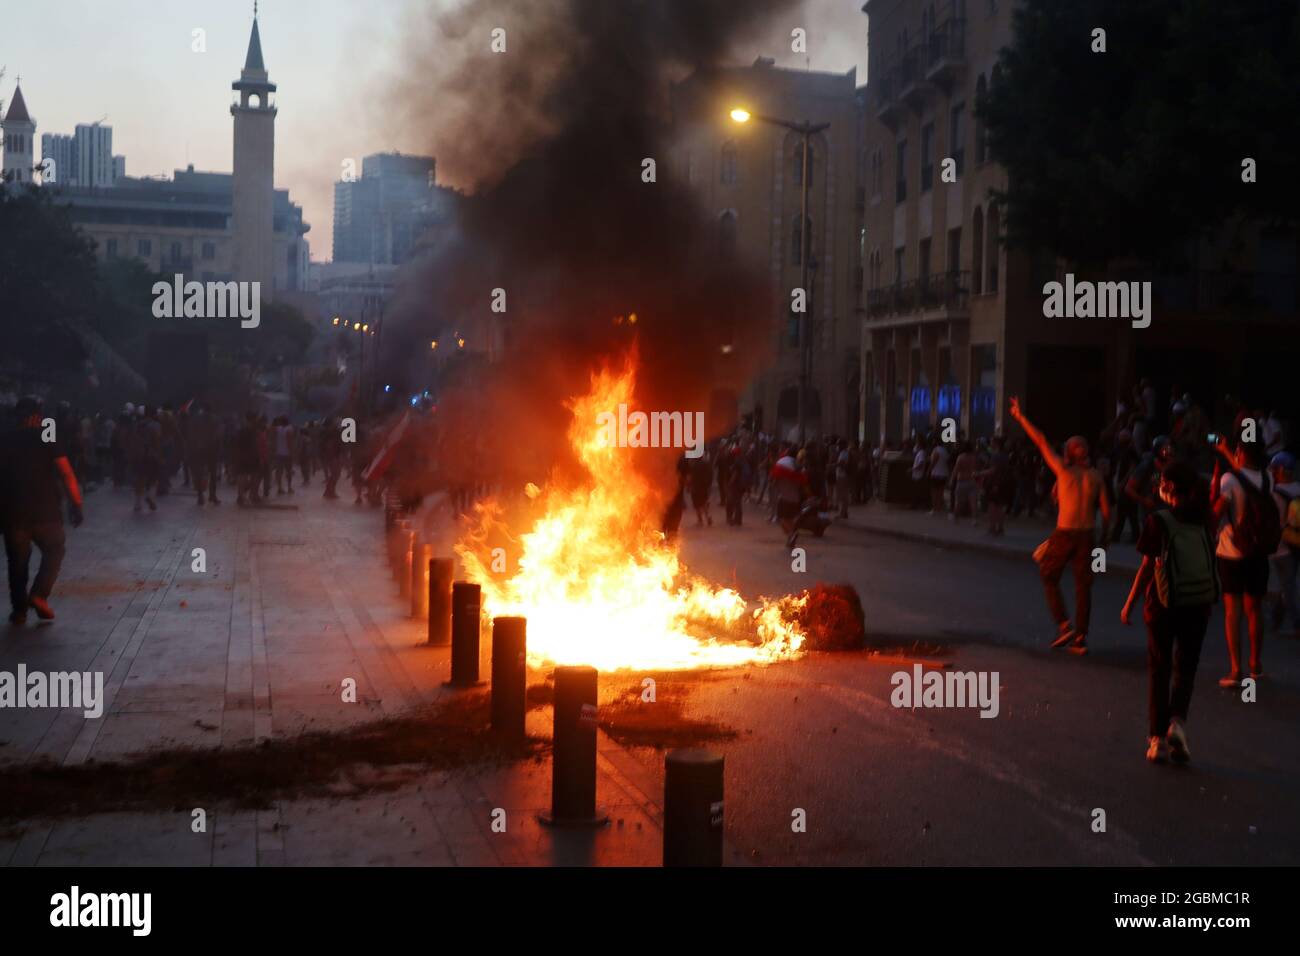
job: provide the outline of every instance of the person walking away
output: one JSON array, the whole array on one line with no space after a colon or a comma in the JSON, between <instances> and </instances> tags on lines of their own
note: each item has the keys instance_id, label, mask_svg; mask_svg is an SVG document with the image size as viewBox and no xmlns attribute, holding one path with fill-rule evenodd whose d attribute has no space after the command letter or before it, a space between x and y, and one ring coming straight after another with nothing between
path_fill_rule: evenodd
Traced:
<instances>
[{"instance_id":1,"label":"person walking away","mask_svg":"<svg viewBox=\"0 0 1300 956\"><path fill-rule=\"evenodd\" d=\"M787 546L793 547L797 536L796 522L799 516L802 502L809 492L809 480L807 474L799 468L796 458L788 451L777 460L772 469L770 479L777 506L777 514L782 526L787 535Z\"/></svg>"},{"instance_id":2,"label":"person walking away","mask_svg":"<svg viewBox=\"0 0 1300 956\"><path fill-rule=\"evenodd\" d=\"M936 440L929 456L928 462L929 466L928 471L930 487L930 515L941 515L947 510L944 505L945 490L951 475L949 451L942 441Z\"/></svg>"},{"instance_id":3,"label":"person walking away","mask_svg":"<svg viewBox=\"0 0 1300 956\"><path fill-rule=\"evenodd\" d=\"M960 452L954 464L952 476L953 486L952 509L949 518L955 522L959 518L969 515L972 525L978 526L977 499L978 488L975 478L978 463L969 441L962 443Z\"/></svg>"},{"instance_id":4,"label":"person walking away","mask_svg":"<svg viewBox=\"0 0 1300 956\"><path fill-rule=\"evenodd\" d=\"M198 404L190 415L187 433L187 459L197 495L197 506L204 506L206 498L213 505L219 505L218 488L220 477L220 451L221 441L218 422L204 404Z\"/></svg>"},{"instance_id":5,"label":"person walking away","mask_svg":"<svg viewBox=\"0 0 1300 956\"><path fill-rule=\"evenodd\" d=\"M142 499L152 511L156 511L155 490L158 484L161 467L161 450L162 430L154 409L148 408L138 419L133 430L131 469L134 477L135 496L134 511L140 513Z\"/></svg>"},{"instance_id":6,"label":"person walking away","mask_svg":"<svg viewBox=\"0 0 1300 956\"><path fill-rule=\"evenodd\" d=\"M839 505L839 516L845 519L849 518L849 505L855 494L856 477L853 462L853 455L850 451L847 443L840 445L835 461L836 491L836 498Z\"/></svg>"},{"instance_id":7,"label":"person walking away","mask_svg":"<svg viewBox=\"0 0 1300 956\"><path fill-rule=\"evenodd\" d=\"M251 410L246 413L245 418L236 435L234 453L237 482L237 494L236 505L241 506L259 504L261 500L258 489L260 478L260 465L257 414Z\"/></svg>"},{"instance_id":8,"label":"person walking away","mask_svg":"<svg viewBox=\"0 0 1300 956\"><path fill-rule=\"evenodd\" d=\"M274 445L274 471L277 495L293 494L294 457L295 433L286 416L278 416L272 437Z\"/></svg>"},{"instance_id":9,"label":"person walking away","mask_svg":"<svg viewBox=\"0 0 1300 956\"><path fill-rule=\"evenodd\" d=\"M732 460L727 472L726 522L732 526L741 526L743 519L743 497L751 479L748 462L741 453L739 446L733 446L729 454Z\"/></svg>"},{"instance_id":10,"label":"person walking away","mask_svg":"<svg viewBox=\"0 0 1300 956\"><path fill-rule=\"evenodd\" d=\"M313 459L317 437L317 429L314 423L309 421L301 429L298 436L298 462L301 473L301 483L304 487L309 486L313 471Z\"/></svg>"},{"instance_id":11,"label":"person walking away","mask_svg":"<svg viewBox=\"0 0 1300 956\"><path fill-rule=\"evenodd\" d=\"M325 486L322 497L326 499L338 499L337 484L340 477L344 450L341 431L341 424L337 418L331 418L325 423L320 436L320 450Z\"/></svg>"},{"instance_id":12,"label":"person walking away","mask_svg":"<svg viewBox=\"0 0 1300 956\"><path fill-rule=\"evenodd\" d=\"M695 510L697 518L697 526L712 525L709 503L709 494L713 478L713 468L708 459L707 452L693 461L691 467L690 492L692 504Z\"/></svg>"},{"instance_id":13,"label":"person walking away","mask_svg":"<svg viewBox=\"0 0 1300 956\"><path fill-rule=\"evenodd\" d=\"M1168 507L1148 513L1136 548L1143 558L1120 616L1122 624L1129 625L1135 602L1141 597L1148 636L1148 681L1149 687L1147 760L1155 764L1164 760L1166 746L1173 761L1183 763L1191 758L1185 728L1199 660L1213 605L1221 594L1213 543L1214 519L1199 488L1200 478L1190 464L1175 462L1162 472L1158 480L1158 494Z\"/></svg>"},{"instance_id":14,"label":"person walking away","mask_svg":"<svg viewBox=\"0 0 1300 956\"><path fill-rule=\"evenodd\" d=\"M999 435L992 438L989 466L975 477L983 482L988 510L988 535L999 536L1005 534L1005 518L1007 509L1014 495L1014 480L1009 456L1003 449L1003 440Z\"/></svg>"},{"instance_id":15,"label":"person walking away","mask_svg":"<svg viewBox=\"0 0 1300 956\"><path fill-rule=\"evenodd\" d=\"M65 551L65 541L60 490L66 495L72 525L77 528L83 521L83 501L76 477L56 430L52 441L44 441L43 404L35 397L20 398L14 410L16 427L0 437L0 531L3 535L7 564L11 611L8 621L15 626L25 625L29 606L41 620L52 620L55 615L48 602L57 579ZM40 565L29 592L30 558L33 545L42 553Z\"/></svg>"},{"instance_id":16,"label":"person walking away","mask_svg":"<svg viewBox=\"0 0 1300 956\"><path fill-rule=\"evenodd\" d=\"M1055 649L1068 646L1071 653L1086 654L1091 604L1092 572L1092 553L1097 512L1100 507L1103 519L1102 547L1108 543L1106 532L1110 526L1110 505L1103 492L1101 476L1088 462L1088 443L1082 436L1073 436L1065 443L1065 457L1058 456L1041 431L1023 414L1018 397L1010 399L1010 412L1038 449L1045 464L1055 476L1058 499L1056 527L1043 548L1039 561L1041 577L1049 610L1057 624L1058 634L1052 645ZM1075 581L1075 623L1071 624L1061 592L1060 581L1068 564L1072 569Z\"/></svg>"},{"instance_id":17,"label":"person walking away","mask_svg":"<svg viewBox=\"0 0 1300 956\"><path fill-rule=\"evenodd\" d=\"M1234 451L1229 449L1226 439L1221 436L1216 447L1220 457L1216 464L1212 493L1213 512L1218 532L1217 554L1225 611L1225 630L1230 662L1230 673L1219 680L1220 687L1238 687L1242 676L1239 635L1241 618L1244 611L1250 643L1249 673L1256 681L1262 677L1262 602L1267 592L1269 569L1268 557L1276 551L1281 538L1281 527L1268 476L1262 470L1262 447L1260 443L1239 441Z\"/></svg>"},{"instance_id":18,"label":"person walking away","mask_svg":"<svg viewBox=\"0 0 1300 956\"><path fill-rule=\"evenodd\" d=\"M1300 632L1300 603L1297 599L1297 574L1300 569L1300 542L1294 532L1288 538L1287 529L1294 526L1300 529L1300 483L1295 480L1295 458L1290 453L1283 451L1275 454L1270 461L1269 468L1273 483L1273 494L1279 510L1282 538L1270 561L1279 586L1279 595L1273 611L1273 629L1278 632Z\"/></svg>"}]
</instances>

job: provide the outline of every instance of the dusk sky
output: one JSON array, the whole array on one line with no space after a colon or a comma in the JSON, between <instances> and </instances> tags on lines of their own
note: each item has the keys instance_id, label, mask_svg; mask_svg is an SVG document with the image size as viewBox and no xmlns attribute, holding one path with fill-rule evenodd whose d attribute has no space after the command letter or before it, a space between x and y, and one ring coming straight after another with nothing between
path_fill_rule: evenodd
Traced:
<instances>
[{"instance_id":1,"label":"dusk sky","mask_svg":"<svg viewBox=\"0 0 1300 956\"><path fill-rule=\"evenodd\" d=\"M4 33L0 38L0 66L7 70L0 92L6 107L18 76L38 133L71 133L76 124L104 120L113 128L114 153L125 156L129 176L167 176L191 163L199 170L231 170L231 86L244 62L251 25L253 3L237 0L54 0L45 4L6 4ZM438 156L440 144L404 125L399 111L385 109L403 60L401 50L428 29L427 8L455 9L455 0L263 0L258 8L265 61L277 93L275 182L303 206L314 261L329 260L332 234L332 189L344 159L390 150ZM857 66L859 85L866 79L867 22L859 0L846 0L827 12L828 4L792 5L790 14L773 23L770 35L736 50L736 63L744 65L760 55L773 56L780 65L842 72ZM801 26L808 30L810 57L789 53L790 29ZM206 52L193 52L195 29L206 31ZM473 185L447 174L439 167L439 180L464 189ZM429 44L470 42L430 36Z\"/></svg>"}]
</instances>

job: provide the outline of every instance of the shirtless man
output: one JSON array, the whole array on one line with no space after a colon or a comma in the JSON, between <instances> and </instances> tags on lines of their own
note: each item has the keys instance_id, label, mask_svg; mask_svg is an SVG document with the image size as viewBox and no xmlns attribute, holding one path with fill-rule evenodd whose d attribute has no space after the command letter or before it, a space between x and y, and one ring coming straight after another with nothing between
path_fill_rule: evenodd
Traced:
<instances>
[{"instance_id":1,"label":"shirtless man","mask_svg":"<svg viewBox=\"0 0 1300 956\"><path fill-rule=\"evenodd\" d=\"M1046 543L1039 564L1048 607L1058 627L1054 648L1068 647L1072 653L1086 654L1092 587L1092 556L1097 509L1102 509L1103 529L1110 528L1111 507L1103 491L1103 480L1099 472L1089 464L1088 442L1082 436L1073 436L1066 442L1064 461L1055 451L1044 435L1023 414L1017 396L1010 399L1010 412L1039 450L1044 461L1055 475L1059 507L1056 528ZM1060 581L1067 565L1072 566L1076 590L1076 623L1071 625L1060 587ZM1102 547L1107 544L1107 531L1103 530Z\"/></svg>"}]
</instances>

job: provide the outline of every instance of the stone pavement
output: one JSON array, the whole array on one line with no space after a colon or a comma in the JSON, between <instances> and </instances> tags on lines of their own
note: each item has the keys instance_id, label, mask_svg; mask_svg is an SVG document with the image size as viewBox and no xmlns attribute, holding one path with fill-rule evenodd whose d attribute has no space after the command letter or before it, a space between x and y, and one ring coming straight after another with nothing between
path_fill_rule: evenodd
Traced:
<instances>
[{"instance_id":1,"label":"stone pavement","mask_svg":"<svg viewBox=\"0 0 1300 956\"><path fill-rule=\"evenodd\" d=\"M0 765L47 759L66 765L107 762L161 748L237 748L313 730L339 730L445 699L450 653L424 644L425 624L411 620L383 561L381 512L348 500L323 501L318 482L295 495L271 498L271 508L238 509L229 490L222 506L198 508L189 493L160 497L157 513L133 514L130 494L103 488L87 495L86 524L69 532L68 561L51 601L59 617L54 623L0 629L0 671L102 671L107 702L101 719L86 719L80 710L0 709ZM550 758L448 772L423 772L395 790L350 793L337 799L283 800L256 812L209 806L206 833L192 833L190 806L169 812L101 813L74 819L0 821L0 864L185 865L513 864L582 863L657 865L661 858L661 783L656 774L602 734L599 742L598 801L611 813L612 825L588 835L544 829L535 817L550 804ZM529 733L550 737L549 706L529 712ZM356 679L357 703L343 703L340 687L347 677ZM507 833L492 832L492 811L506 809ZM202 548L207 570L195 572L195 549ZM488 637L485 632L482 673L488 673Z\"/></svg>"},{"instance_id":2,"label":"stone pavement","mask_svg":"<svg viewBox=\"0 0 1300 956\"><path fill-rule=\"evenodd\" d=\"M1052 521L1042 518L1007 518L1005 535L997 537L987 534L987 520L983 515L977 525L969 519L952 521L945 515L932 515L924 510L911 510L874 500L865 505L852 506L848 521L836 521L835 527L904 539L943 548L974 551L1015 560L1029 560L1034 550L1052 532ZM1134 546L1125 540L1111 543L1107 549L1107 566L1110 571L1135 572L1142 561Z\"/></svg>"}]
</instances>

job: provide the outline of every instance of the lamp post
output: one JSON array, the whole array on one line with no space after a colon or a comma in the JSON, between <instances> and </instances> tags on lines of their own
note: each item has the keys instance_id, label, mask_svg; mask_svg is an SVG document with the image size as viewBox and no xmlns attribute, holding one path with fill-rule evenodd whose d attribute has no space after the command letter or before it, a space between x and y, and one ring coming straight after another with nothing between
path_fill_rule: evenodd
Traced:
<instances>
[{"instance_id":1,"label":"lamp post","mask_svg":"<svg viewBox=\"0 0 1300 956\"><path fill-rule=\"evenodd\" d=\"M801 284L805 297L805 310L799 317L800 368L798 406L798 436L801 444L806 440L807 412L812 355L811 342L807 310L812 298L809 282L812 231L808 228L809 176L809 153L811 136L828 128L830 123L797 122L751 113L741 107L730 111L731 120L743 124L752 119L799 133L801 140L801 208L799 241L801 276Z\"/></svg>"}]
</instances>

